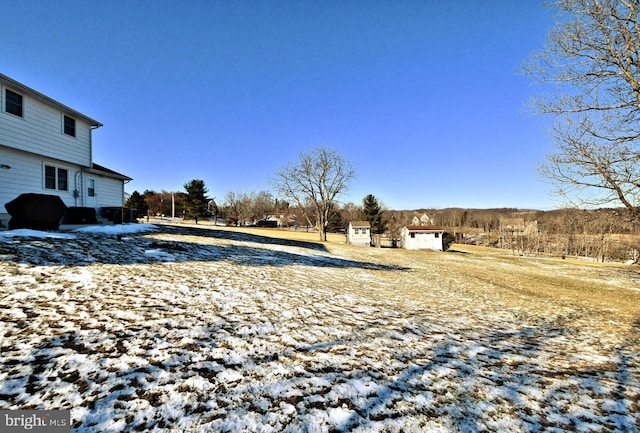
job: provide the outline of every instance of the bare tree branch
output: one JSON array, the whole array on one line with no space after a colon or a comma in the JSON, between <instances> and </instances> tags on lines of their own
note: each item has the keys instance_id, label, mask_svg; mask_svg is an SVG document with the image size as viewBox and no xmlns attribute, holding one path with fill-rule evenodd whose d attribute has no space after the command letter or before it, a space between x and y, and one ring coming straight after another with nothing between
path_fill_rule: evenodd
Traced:
<instances>
[{"instance_id":1,"label":"bare tree branch","mask_svg":"<svg viewBox=\"0 0 640 433\"><path fill-rule=\"evenodd\" d=\"M553 133L555 148L539 171L551 181L559 194L576 199L582 204L597 205L621 203L636 217L640 217L640 24L638 20L639 2L629 0L558 0L552 3L562 14L562 18L550 32L545 49L533 54L524 71L543 85L551 87L551 93L534 98L534 111L541 114L551 114L555 119Z\"/></svg>"}]
</instances>

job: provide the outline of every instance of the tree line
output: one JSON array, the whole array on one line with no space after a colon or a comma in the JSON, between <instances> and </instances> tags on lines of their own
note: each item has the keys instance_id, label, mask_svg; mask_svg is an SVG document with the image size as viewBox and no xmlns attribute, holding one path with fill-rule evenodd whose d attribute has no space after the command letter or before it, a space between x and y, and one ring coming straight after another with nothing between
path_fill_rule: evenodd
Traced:
<instances>
[{"instance_id":1,"label":"tree line","mask_svg":"<svg viewBox=\"0 0 640 433\"><path fill-rule=\"evenodd\" d=\"M229 191L221 199L211 198L204 180L194 179L184 184L184 191L174 192L145 190L142 194L134 190L125 206L137 209L138 216L171 216L196 220L206 218L216 221L223 219L226 225L274 225L318 231L321 240L326 240L326 232L345 232L351 221L368 221L371 227L371 233L382 235L394 246L399 240L402 227L415 224L415 219L425 214L429 223L446 229L445 245L458 242L510 249L515 253L523 255L550 254L565 256L588 257L600 260L638 260L640 225L635 219L629 218L625 208L588 210L571 208L549 211L524 211L512 208L494 209L423 209L407 211L389 210L374 194L368 194L360 203L340 202L337 198L346 191L354 173L349 163L335 151L322 147L300 155L299 160L289 164L272 178L271 183L280 196L267 191L253 192Z\"/></svg>"},{"instance_id":2,"label":"tree line","mask_svg":"<svg viewBox=\"0 0 640 433\"><path fill-rule=\"evenodd\" d=\"M280 199L268 191L252 192L228 192L220 201L208 196L208 189L203 180L194 179L184 184L184 191L177 192L133 191L125 205L136 210L138 216L174 216L193 219L197 222L200 218L224 219L227 225L249 225L275 221L282 226L296 225L317 230L321 240L326 240L326 232L344 231L351 220L369 220L373 232L382 234L386 230L382 217L382 206L371 193L363 199L362 207L350 202L340 206L338 198L345 193L355 173L350 163L334 150L322 146L300 155L298 160L288 164L274 175L271 181L272 188L280 194Z\"/></svg>"},{"instance_id":3,"label":"tree line","mask_svg":"<svg viewBox=\"0 0 640 433\"><path fill-rule=\"evenodd\" d=\"M318 219L311 205L305 207L291 206L287 200L277 198L271 193L266 191L254 192L229 192L219 201L206 195L207 189L202 180L196 179L185 184L185 191L174 192L146 190L142 193L135 191L128 197L125 207L136 209L137 218L152 217L170 217L174 215L178 218L219 220L228 225L235 226L255 225L268 220L277 221L279 226L288 227L297 227L316 230ZM373 234L382 234L386 232L386 222L383 218L383 206L374 195L369 194L363 200L361 205L351 202L340 205L334 202L330 204L326 219L326 232L332 233L345 231L351 221L369 221ZM193 184L199 185L195 192L192 188Z\"/></svg>"}]
</instances>

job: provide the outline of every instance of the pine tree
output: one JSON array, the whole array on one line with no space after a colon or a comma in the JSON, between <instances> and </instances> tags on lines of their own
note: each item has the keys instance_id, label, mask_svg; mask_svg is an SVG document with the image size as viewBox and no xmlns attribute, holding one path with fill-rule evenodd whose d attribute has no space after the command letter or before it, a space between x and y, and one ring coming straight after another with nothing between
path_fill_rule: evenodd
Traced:
<instances>
[{"instance_id":1,"label":"pine tree","mask_svg":"<svg viewBox=\"0 0 640 433\"><path fill-rule=\"evenodd\" d=\"M125 203L125 207L132 209L136 209L138 217L146 216L147 214L148 208L147 204L143 195L141 195L138 191L134 191L129 197Z\"/></svg>"},{"instance_id":2,"label":"pine tree","mask_svg":"<svg viewBox=\"0 0 640 433\"><path fill-rule=\"evenodd\" d=\"M363 200L363 208L361 214L362 220L370 223L372 234L383 234L386 230L386 223L383 219L382 210L380 205L376 197L369 193Z\"/></svg>"},{"instance_id":3,"label":"pine tree","mask_svg":"<svg viewBox=\"0 0 640 433\"><path fill-rule=\"evenodd\" d=\"M209 199L206 195L208 191L203 180L194 179L184 185L186 192L184 196L184 207L186 216L193 218L203 217L207 216L208 202Z\"/></svg>"},{"instance_id":4,"label":"pine tree","mask_svg":"<svg viewBox=\"0 0 640 433\"><path fill-rule=\"evenodd\" d=\"M335 203L332 203L328 216L327 228L327 232L334 233L345 230L345 223L342 218L341 214Z\"/></svg>"}]
</instances>

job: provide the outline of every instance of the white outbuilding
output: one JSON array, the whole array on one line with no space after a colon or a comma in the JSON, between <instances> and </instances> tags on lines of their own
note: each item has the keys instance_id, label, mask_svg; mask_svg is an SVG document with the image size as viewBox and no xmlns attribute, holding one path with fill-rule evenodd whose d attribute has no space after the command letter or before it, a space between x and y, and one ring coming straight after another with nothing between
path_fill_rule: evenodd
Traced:
<instances>
[{"instance_id":1,"label":"white outbuilding","mask_svg":"<svg viewBox=\"0 0 640 433\"><path fill-rule=\"evenodd\" d=\"M443 236L444 230L442 227L430 225L423 226L406 226L401 229L400 238L401 248L416 250L419 249L427 249L439 251L443 251Z\"/></svg>"},{"instance_id":2,"label":"white outbuilding","mask_svg":"<svg viewBox=\"0 0 640 433\"><path fill-rule=\"evenodd\" d=\"M371 246L371 227L369 222L365 221L351 221L349 224L347 236L348 236L348 243L352 245L363 246Z\"/></svg>"}]
</instances>

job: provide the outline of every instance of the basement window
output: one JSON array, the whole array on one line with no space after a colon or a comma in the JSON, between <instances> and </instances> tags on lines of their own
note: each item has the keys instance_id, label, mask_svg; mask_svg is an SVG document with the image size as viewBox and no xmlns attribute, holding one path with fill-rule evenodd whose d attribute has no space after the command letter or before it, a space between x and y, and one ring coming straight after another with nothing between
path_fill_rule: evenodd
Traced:
<instances>
[{"instance_id":1,"label":"basement window","mask_svg":"<svg viewBox=\"0 0 640 433\"><path fill-rule=\"evenodd\" d=\"M5 112L21 117L23 117L23 96L8 89L5 89Z\"/></svg>"}]
</instances>

